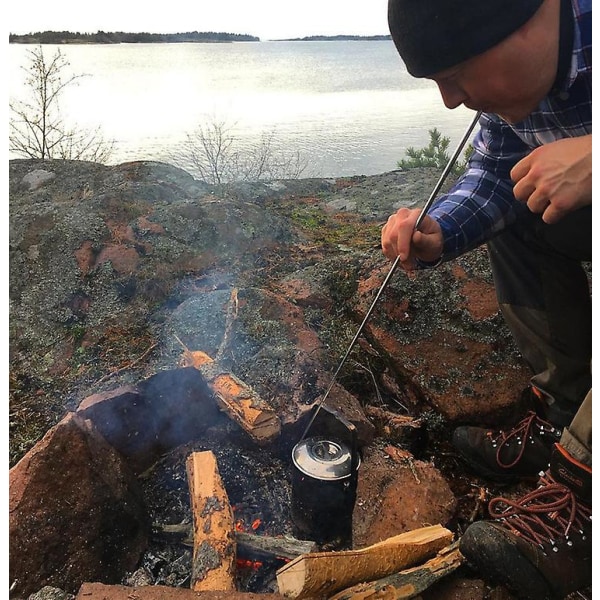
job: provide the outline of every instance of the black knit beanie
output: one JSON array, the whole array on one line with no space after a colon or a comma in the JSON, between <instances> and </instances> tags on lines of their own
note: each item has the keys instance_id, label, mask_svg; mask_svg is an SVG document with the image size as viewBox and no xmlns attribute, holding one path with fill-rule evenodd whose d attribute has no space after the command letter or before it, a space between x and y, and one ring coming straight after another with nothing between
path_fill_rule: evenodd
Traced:
<instances>
[{"instance_id":1,"label":"black knit beanie","mask_svg":"<svg viewBox=\"0 0 600 600\"><path fill-rule=\"evenodd\" d=\"M416 77L427 77L458 64L491 48L505 39L528 21L542 4L543 0L388 0L388 23L394 43L410 74Z\"/></svg>"}]
</instances>

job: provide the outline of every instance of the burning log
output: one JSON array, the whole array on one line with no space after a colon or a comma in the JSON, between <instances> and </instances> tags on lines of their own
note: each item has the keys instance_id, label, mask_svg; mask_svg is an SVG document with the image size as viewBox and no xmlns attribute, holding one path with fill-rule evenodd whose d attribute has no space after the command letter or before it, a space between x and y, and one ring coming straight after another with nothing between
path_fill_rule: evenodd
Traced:
<instances>
[{"instance_id":1,"label":"burning log","mask_svg":"<svg viewBox=\"0 0 600 600\"><path fill-rule=\"evenodd\" d=\"M308 553L315 551L317 546L316 542L295 539L291 537L278 537L262 536L248 533L236 532L236 539L238 546L238 553L262 553L283 559L291 560Z\"/></svg>"},{"instance_id":2,"label":"burning log","mask_svg":"<svg viewBox=\"0 0 600 600\"><path fill-rule=\"evenodd\" d=\"M191 453L186 462L194 525L194 540L191 582L192 589L196 591L235 591L236 546L234 536L233 513L217 467L216 458L211 451Z\"/></svg>"},{"instance_id":3,"label":"burning log","mask_svg":"<svg viewBox=\"0 0 600 600\"><path fill-rule=\"evenodd\" d=\"M277 537L260 535L244 532L236 531L234 532L238 555L264 554L270 557L291 560L301 555L316 551L317 546L315 542L307 540L299 540L290 536ZM153 536L173 541L186 545L193 546L193 535L192 526L185 524L153 524Z\"/></svg>"},{"instance_id":4,"label":"burning log","mask_svg":"<svg viewBox=\"0 0 600 600\"><path fill-rule=\"evenodd\" d=\"M236 422L259 444L269 443L279 436L281 428L280 420L273 409L248 385L205 353L201 351L191 351L179 340L184 349L182 361L185 366L192 366L198 369L211 389L220 409Z\"/></svg>"},{"instance_id":5,"label":"burning log","mask_svg":"<svg viewBox=\"0 0 600 600\"><path fill-rule=\"evenodd\" d=\"M399 600L415 598L442 578L456 570L465 561L458 548L458 541L440 551L435 557L420 565L372 582L360 583L333 596L329 600Z\"/></svg>"},{"instance_id":6,"label":"burning log","mask_svg":"<svg viewBox=\"0 0 600 600\"><path fill-rule=\"evenodd\" d=\"M298 599L310 597L328 596L364 581L371 581L388 576L410 566L416 565L433 556L452 541L452 532L439 525L434 525L403 533L363 549L334 552L321 552L300 556L281 568L277 572L277 580L280 593L286 597Z\"/></svg>"}]
</instances>

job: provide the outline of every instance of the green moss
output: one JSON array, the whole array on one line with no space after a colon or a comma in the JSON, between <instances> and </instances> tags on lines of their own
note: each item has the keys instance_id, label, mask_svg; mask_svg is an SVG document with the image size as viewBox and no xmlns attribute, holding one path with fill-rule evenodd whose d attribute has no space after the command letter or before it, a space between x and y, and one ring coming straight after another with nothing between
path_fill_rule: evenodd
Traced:
<instances>
[{"instance_id":1,"label":"green moss","mask_svg":"<svg viewBox=\"0 0 600 600\"><path fill-rule=\"evenodd\" d=\"M291 222L313 241L326 246L346 246L357 249L364 249L372 247L379 242L381 233L379 224L365 222L360 216L352 214L344 214L328 215L318 206L304 205L294 207L290 215Z\"/></svg>"},{"instance_id":2,"label":"green moss","mask_svg":"<svg viewBox=\"0 0 600 600\"><path fill-rule=\"evenodd\" d=\"M310 232L322 228L327 224L327 220L322 211L317 207L298 206L292 210L290 217L294 225L301 229Z\"/></svg>"}]
</instances>

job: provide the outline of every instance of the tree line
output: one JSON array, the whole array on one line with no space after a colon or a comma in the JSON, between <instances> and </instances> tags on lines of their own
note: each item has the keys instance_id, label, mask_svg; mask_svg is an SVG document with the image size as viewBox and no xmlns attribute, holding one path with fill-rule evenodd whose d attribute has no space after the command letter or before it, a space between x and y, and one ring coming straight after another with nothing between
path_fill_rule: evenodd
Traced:
<instances>
[{"instance_id":1,"label":"tree line","mask_svg":"<svg viewBox=\"0 0 600 600\"><path fill-rule=\"evenodd\" d=\"M258 37L245 34L238 34L222 32L200 32L196 31L182 33L162 34L142 32L141 33L109 32L99 31L95 33L84 33L64 31L45 31L21 35L9 34L9 43L46 44L87 43L102 44L125 43L166 43L189 42L226 42L249 41L261 41Z\"/></svg>"},{"instance_id":2,"label":"tree line","mask_svg":"<svg viewBox=\"0 0 600 600\"><path fill-rule=\"evenodd\" d=\"M341 34L339 35L334 35L330 36L322 35L317 35L307 36L300 38L290 38L280 41L391 41L391 35L388 34L384 35L372 35L368 36L356 35L349 35Z\"/></svg>"}]
</instances>

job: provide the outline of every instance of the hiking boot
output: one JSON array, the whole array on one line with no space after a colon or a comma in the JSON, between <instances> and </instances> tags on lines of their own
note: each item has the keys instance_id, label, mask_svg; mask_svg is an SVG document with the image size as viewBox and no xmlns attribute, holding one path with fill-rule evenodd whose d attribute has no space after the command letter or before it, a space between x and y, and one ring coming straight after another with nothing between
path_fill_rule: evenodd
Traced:
<instances>
[{"instance_id":1,"label":"hiking boot","mask_svg":"<svg viewBox=\"0 0 600 600\"><path fill-rule=\"evenodd\" d=\"M592 586L591 468L576 461L558 444L553 454L549 471L540 478L538 488L516 501L498 497L489 503L489 514L495 520L477 522L469 526L459 542L459 549L466 559L486 579L503 584L519 597L533 600L560 599L571 593Z\"/></svg>"},{"instance_id":2,"label":"hiking boot","mask_svg":"<svg viewBox=\"0 0 600 600\"><path fill-rule=\"evenodd\" d=\"M553 445L559 441L562 431L556 428L550 423L540 418L536 412L530 410L524 418L511 429L506 431L494 431L478 427L468 426L458 427L453 434L453 444L471 468L480 475L494 481L507 483L521 479L536 478L547 469Z\"/></svg>"}]
</instances>

